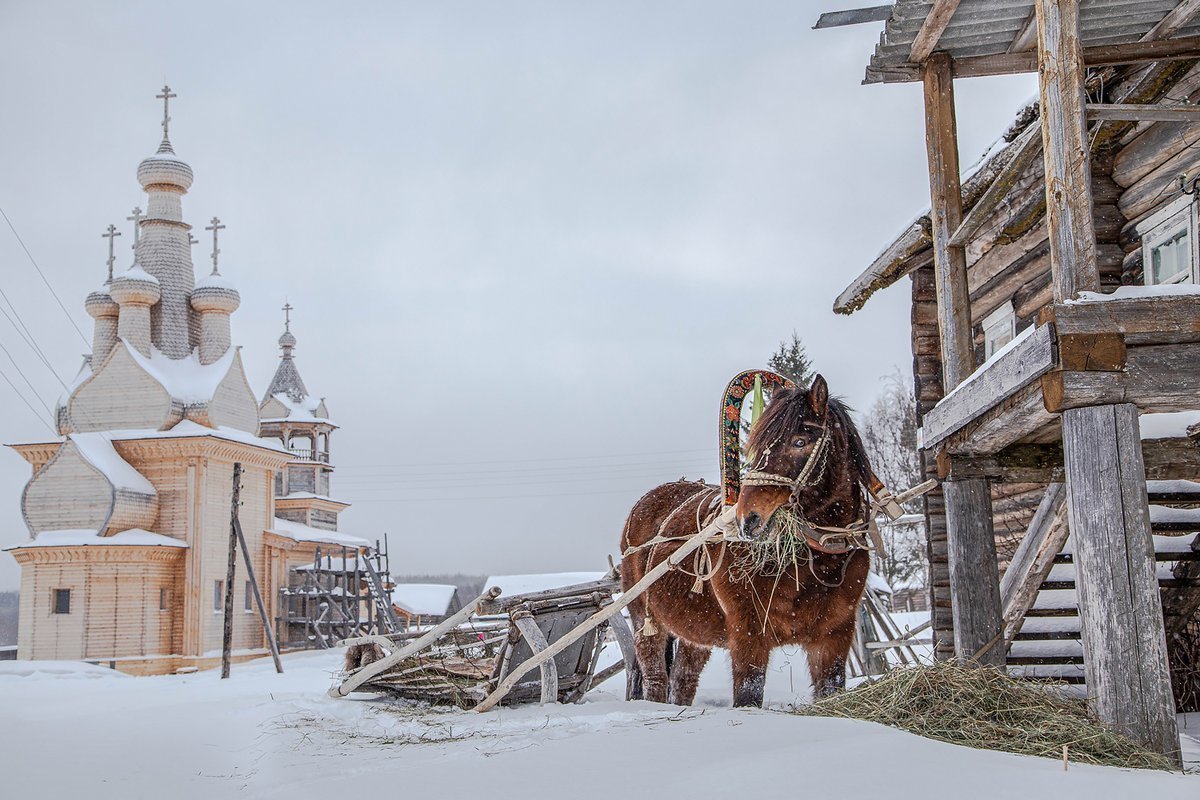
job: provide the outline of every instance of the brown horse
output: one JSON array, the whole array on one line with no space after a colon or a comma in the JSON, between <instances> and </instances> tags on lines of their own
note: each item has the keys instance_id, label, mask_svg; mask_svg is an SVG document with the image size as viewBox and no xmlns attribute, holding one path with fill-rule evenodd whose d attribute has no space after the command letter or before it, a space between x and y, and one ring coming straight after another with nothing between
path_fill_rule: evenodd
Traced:
<instances>
[{"instance_id":1,"label":"brown horse","mask_svg":"<svg viewBox=\"0 0 1200 800\"><path fill-rule=\"evenodd\" d=\"M680 569L668 573L629 606L634 627L638 667L630 676L631 697L688 705L693 701L699 676L714 646L729 649L732 661L734 706L761 706L769 654L778 645L799 645L806 650L815 695L820 698L844 686L845 663L870 562L868 551L822 543L813 526L843 528L866 518L870 512L866 489L873 477L861 439L841 401L830 398L825 380L817 375L810 389L776 389L762 417L752 428L747 449L753 461L736 505L740 540L706 544L699 558L683 560ZM622 534L622 583L626 590L721 510L719 487L681 480L652 489L632 509ZM780 537L794 540L787 559L778 557ZM809 523L803 527L787 526L788 518ZM670 540L647 545L656 535Z\"/></svg>"}]
</instances>

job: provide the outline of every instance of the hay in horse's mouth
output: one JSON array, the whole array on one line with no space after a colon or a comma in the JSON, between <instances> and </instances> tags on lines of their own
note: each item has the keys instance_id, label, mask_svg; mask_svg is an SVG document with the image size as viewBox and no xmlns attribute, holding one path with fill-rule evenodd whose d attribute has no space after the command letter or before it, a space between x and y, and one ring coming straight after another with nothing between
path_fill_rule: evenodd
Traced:
<instances>
[{"instance_id":1,"label":"hay in horse's mouth","mask_svg":"<svg viewBox=\"0 0 1200 800\"><path fill-rule=\"evenodd\" d=\"M736 549L733 564L734 573L744 580L753 575L771 577L780 576L790 568L797 568L808 563L812 556L805 534L804 520L797 512L786 506L779 506L768 520L765 536L757 540L740 541Z\"/></svg>"}]
</instances>

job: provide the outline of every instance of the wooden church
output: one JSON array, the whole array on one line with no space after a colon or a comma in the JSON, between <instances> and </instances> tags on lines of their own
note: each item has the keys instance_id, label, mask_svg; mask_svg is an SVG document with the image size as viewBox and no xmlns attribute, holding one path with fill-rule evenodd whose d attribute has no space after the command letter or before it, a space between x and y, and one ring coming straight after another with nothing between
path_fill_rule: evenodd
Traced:
<instances>
[{"instance_id":1,"label":"wooden church","mask_svg":"<svg viewBox=\"0 0 1200 800\"><path fill-rule=\"evenodd\" d=\"M337 532L338 514L348 506L329 497L329 439L334 427L323 400L310 397L292 357L296 342L286 321L278 369L262 401L257 401L231 337L230 318L241 302L238 292L218 268L220 221L213 217L212 271L198 280L193 270L191 225L184 221L182 199L193 183L193 169L175 153L169 137L168 102L175 96L164 86L163 136L156 152L139 163L136 176L147 195L147 212L134 209L134 263L114 273L113 237L121 234L109 225L108 280L85 298L85 308L94 321L92 353L57 405L55 423L61 439L9 445L33 467L20 501L30 540L7 549L21 566L18 659L94 660L132 674L153 674L213 665L220 657L235 462L242 464L239 517L268 616L279 624L283 591L294 568L313 562L320 547L364 551L368 542ZM245 565L238 557L232 644L237 658L266 654L265 630L254 606Z\"/></svg>"}]
</instances>

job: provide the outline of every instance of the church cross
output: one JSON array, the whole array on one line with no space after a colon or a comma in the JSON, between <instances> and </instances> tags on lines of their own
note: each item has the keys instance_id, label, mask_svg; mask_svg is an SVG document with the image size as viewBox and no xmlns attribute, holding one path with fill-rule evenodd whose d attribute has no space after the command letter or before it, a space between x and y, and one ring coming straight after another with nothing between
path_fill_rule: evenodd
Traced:
<instances>
[{"instance_id":1,"label":"church cross","mask_svg":"<svg viewBox=\"0 0 1200 800\"><path fill-rule=\"evenodd\" d=\"M178 96L174 93L172 93L168 85L164 85L162 94L156 95L156 99L162 99L164 103L164 112L162 125L164 132L164 138L167 138L170 119L169 112L169 100Z\"/></svg>"},{"instance_id":2,"label":"church cross","mask_svg":"<svg viewBox=\"0 0 1200 800\"><path fill-rule=\"evenodd\" d=\"M146 216L140 207L135 207L132 212L132 215L125 219L134 223L134 241L132 248L136 251L140 235L140 220Z\"/></svg>"},{"instance_id":3,"label":"church cross","mask_svg":"<svg viewBox=\"0 0 1200 800\"><path fill-rule=\"evenodd\" d=\"M115 261L114 250L114 245L115 237L122 235L117 229L115 225L110 224L106 233L102 234L102 238L106 238L109 240L108 247L108 257L107 261L108 275L108 279L111 283L113 272L113 266Z\"/></svg>"},{"instance_id":4,"label":"church cross","mask_svg":"<svg viewBox=\"0 0 1200 800\"><path fill-rule=\"evenodd\" d=\"M213 233L213 248L211 256L213 264L213 275L219 274L218 269L218 257L220 253L218 246L218 231L226 228L225 224L221 224L219 218L213 216L210 226L206 226L205 230L211 230Z\"/></svg>"},{"instance_id":5,"label":"church cross","mask_svg":"<svg viewBox=\"0 0 1200 800\"><path fill-rule=\"evenodd\" d=\"M290 333L290 311L295 309L289 303L285 301L285 306L280 309L285 311L285 331Z\"/></svg>"}]
</instances>

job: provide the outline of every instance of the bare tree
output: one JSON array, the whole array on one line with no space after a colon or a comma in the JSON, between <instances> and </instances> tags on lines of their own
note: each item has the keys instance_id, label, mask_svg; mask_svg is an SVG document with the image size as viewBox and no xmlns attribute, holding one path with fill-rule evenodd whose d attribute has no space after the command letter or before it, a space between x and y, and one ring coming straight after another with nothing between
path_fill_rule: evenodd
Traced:
<instances>
[{"instance_id":1,"label":"bare tree","mask_svg":"<svg viewBox=\"0 0 1200 800\"><path fill-rule=\"evenodd\" d=\"M891 491L899 492L916 485L923 480L917 445L917 426L912 382L898 371L882 378L884 388L864 418L861 426L865 445L868 450L875 473ZM884 552L877 554L875 569L894 586L926 586L928 570L922 522L882 525L880 530L884 543ZM919 512L919 501L911 501L906 511L913 513Z\"/></svg>"}]
</instances>

